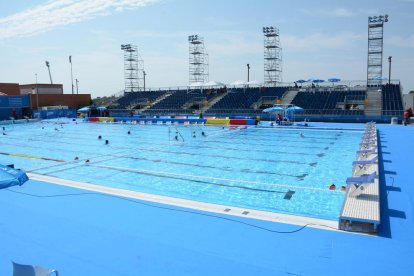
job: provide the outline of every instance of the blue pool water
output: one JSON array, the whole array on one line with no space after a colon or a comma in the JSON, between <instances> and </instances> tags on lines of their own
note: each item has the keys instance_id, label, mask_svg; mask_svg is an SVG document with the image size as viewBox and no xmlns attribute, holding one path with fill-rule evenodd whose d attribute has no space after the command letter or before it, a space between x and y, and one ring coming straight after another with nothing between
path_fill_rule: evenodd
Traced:
<instances>
[{"instance_id":1,"label":"blue pool water","mask_svg":"<svg viewBox=\"0 0 414 276\"><path fill-rule=\"evenodd\" d=\"M328 186L333 182L339 188L351 174L352 165L362 132L358 131L335 130L242 128L229 128L197 126L174 126L76 123L71 121L65 121L61 124L53 121L20 125L5 126L7 135L0 136L0 163L6 164L13 163L18 168L31 172L84 182L174 197L247 208L334 220L338 218L344 197L344 193L337 191L329 191ZM285 197L290 190L291 197ZM109 144L105 146L105 140L109 140ZM103 140L97 139L100 134ZM203 131L207 137L201 136Z\"/></svg>"}]
</instances>

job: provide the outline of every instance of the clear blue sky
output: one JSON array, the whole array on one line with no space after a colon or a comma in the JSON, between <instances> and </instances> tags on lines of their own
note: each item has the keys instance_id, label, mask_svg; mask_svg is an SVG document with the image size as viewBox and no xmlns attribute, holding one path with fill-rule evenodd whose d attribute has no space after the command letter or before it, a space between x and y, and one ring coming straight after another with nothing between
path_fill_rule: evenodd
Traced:
<instances>
[{"instance_id":1,"label":"clear blue sky","mask_svg":"<svg viewBox=\"0 0 414 276\"><path fill-rule=\"evenodd\" d=\"M164 87L188 85L188 35L197 34L204 37L206 48L210 57L210 80L229 83L239 79L246 80L246 64L251 63L251 79L263 81L263 26L275 26L279 28L283 50L283 81L287 82L315 77L325 79L335 76L345 80L366 80L367 46L367 20L370 15L388 14L390 19L385 25L384 56L383 76L388 76L387 56L393 56L392 78L401 80L405 93L414 89L414 15L414 0L384 1L301 1L243 0L237 1L205 0L32 0L0 1L0 51L1 55L0 82L34 83L37 72L39 82L46 83L50 80L44 60L50 61L54 83L64 83L65 93L70 93L71 87L69 55L73 57L74 78L79 79L80 92L92 93L93 97L113 94L123 89L123 54L119 45L127 43L136 44L144 61L147 74L147 87Z\"/></svg>"}]
</instances>

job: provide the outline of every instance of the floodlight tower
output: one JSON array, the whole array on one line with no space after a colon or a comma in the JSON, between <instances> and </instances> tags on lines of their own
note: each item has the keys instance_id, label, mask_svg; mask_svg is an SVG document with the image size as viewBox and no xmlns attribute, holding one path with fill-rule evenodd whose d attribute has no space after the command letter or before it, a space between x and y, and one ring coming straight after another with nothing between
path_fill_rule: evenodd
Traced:
<instances>
[{"instance_id":1,"label":"floodlight tower","mask_svg":"<svg viewBox=\"0 0 414 276\"><path fill-rule=\"evenodd\" d=\"M367 73L367 86L376 86L381 85L382 81L382 72L383 50L383 31L384 23L388 21L388 15L380 15L378 16L368 17L368 50Z\"/></svg>"},{"instance_id":2,"label":"floodlight tower","mask_svg":"<svg viewBox=\"0 0 414 276\"><path fill-rule=\"evenodd\" d=\"M50 80L51 84L53 84L51 73L50 69L50 65L49 61L45 61L45 63L48 69Z\"/></svg>"},{"instance_id":3,"label":"floodlight tower","mask_svg":"<svg viewBox=\"0 0 414 276\"><path fill-rule=\"evenodd\" d=\"M136 45L127 44L123 44L120 49L124 51L124 70L125 88L125 92L138 92L144 89L144 62L140 56Z\"/></svg>"},{"instance_id":4,"label":"floodlight tower","mask_svg":"<svg viewBox=\"0 0 414 276\"><path fill-rule=\"evenodd\" d=\"M263 27L264 41L264 82L266 86L276 86L277 84L282 82L282 50L280 44L279 28L274 27Z\"/></svg>"},{"instance_id":5,"label":"floodlight tower","mask_svg":"<svg viewBox=\"0 0 414 276\"><path fill-rule=\"evenodd\" d=\"M189 47L189 84L196 83L203 83L209 81L208 55L205 48L204 43L204 39L197 35L191 35L188 37Z\"/></svg>"}]
</instances>

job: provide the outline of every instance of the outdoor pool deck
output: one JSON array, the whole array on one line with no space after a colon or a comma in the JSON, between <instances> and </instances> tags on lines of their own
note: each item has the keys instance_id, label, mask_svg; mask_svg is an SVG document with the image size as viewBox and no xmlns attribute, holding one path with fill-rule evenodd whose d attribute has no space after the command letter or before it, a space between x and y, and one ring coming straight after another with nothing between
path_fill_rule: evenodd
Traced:
<instances>
[{"instance_id":1,"label":"outdoor pool deck","mask_svg":"<svg viewBox=\"0 0 414 276\"><path fill-rule=\"evenodd\" d=\"M377 125L380 142L379 174L381 201L381 221L378 237L338 231L332 231L300 226L207 212L139 200L123 199L94 192L32 180L22 186L0 191L0 275L12 275L11 261L28 264L35 264L57 269L61 275L409 275L412 271L411 261L414 257L413 213L414 189L412 182L412 168L414 149L409 137L414 137L414 126ZM339 124L321 124L321 126L339 126ZM351 123L341 126L352 127Z\"/></svg>"}]
</instances>

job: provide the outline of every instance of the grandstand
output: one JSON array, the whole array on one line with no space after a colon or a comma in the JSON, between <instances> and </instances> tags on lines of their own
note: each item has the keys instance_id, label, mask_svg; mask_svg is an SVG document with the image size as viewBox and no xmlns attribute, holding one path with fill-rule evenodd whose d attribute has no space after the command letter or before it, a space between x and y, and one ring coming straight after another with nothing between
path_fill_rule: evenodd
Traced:
<instances>
[{"instance_id":1,"label":"grandstand","mask_svg":"<svg viewBox=\"0 0 414 276\"><path fill-rule=\"evenodd\" d=\"M178 88L174 90L168 89L160 89L155 91L137 92L126 92L109 105L109 109L127 114L132 110L139 114L155 116L153 115L202 114L212 116L230 116L234 115L255 116L260 115L266 118L267 114L263 114L262 110L277 103L292 104L304 108L304 112L300 115L310 119L322 121L327 120L332 121L345 119L349 121L359 121L363 119L389 121L390 116L402 117L403 111L402 94L399 82L395 81L391 84L385 84L375 87L370 87L355 85L350 82L346 85L327 85L300 87L289 85L277 87L265 87L261 86L251 87L246 86L229 88L225 87L205 89ZM375 101L368 97L368 93L373 93Z\"/></svg>"}]
</instances>

